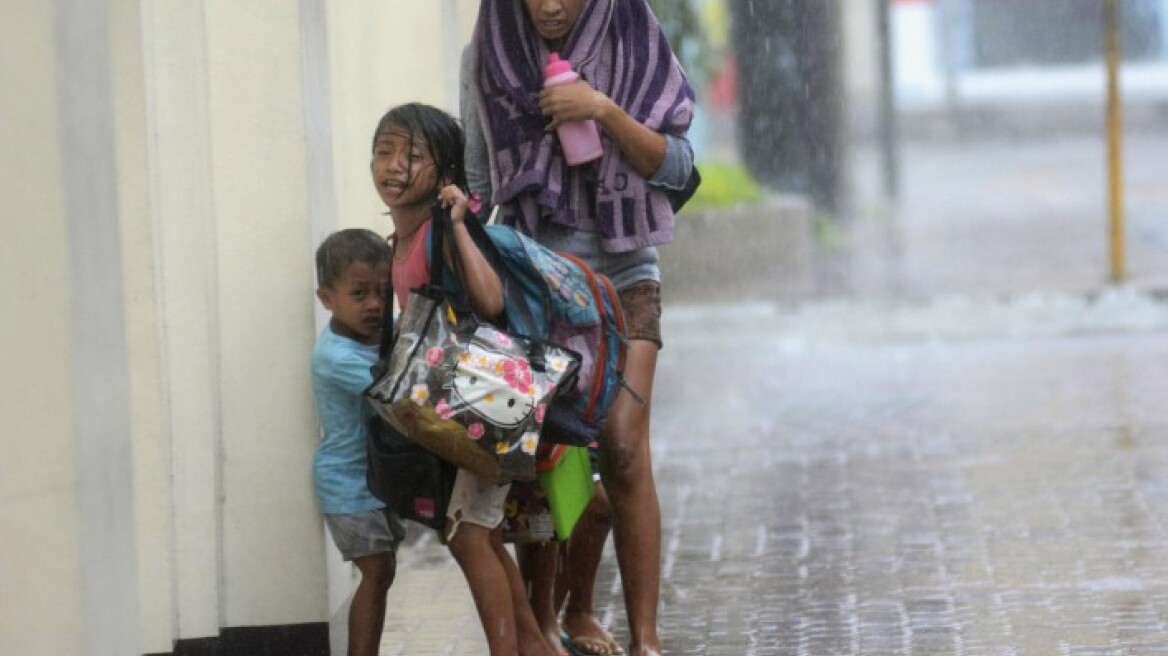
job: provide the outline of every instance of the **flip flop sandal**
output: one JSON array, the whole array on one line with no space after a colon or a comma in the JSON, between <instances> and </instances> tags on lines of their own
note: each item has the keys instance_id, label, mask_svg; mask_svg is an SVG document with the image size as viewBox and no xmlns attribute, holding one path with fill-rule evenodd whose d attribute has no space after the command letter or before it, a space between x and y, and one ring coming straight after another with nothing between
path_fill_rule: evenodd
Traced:
<instances>
[{"instance_id":1,"label":"flip flop sandal","mask_svg":"<svg viewBox=\"0 0 1168 656\"><path fill-rule=\"evenodd\" d=\"M562 631L561 641L565 648L574 656L617 656L625 652L617 645L611 635L606 638L586 636L573 637Z\"/></svg>"}]
</instances>

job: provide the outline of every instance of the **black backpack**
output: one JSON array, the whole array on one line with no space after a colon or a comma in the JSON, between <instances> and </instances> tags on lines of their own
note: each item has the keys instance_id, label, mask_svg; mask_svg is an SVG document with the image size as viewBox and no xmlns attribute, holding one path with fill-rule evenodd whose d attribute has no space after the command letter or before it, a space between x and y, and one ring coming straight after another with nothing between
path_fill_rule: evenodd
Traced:
<instances>
[{"instance_id":1,"label":"black backpack","mask_svg":"<svg viewBox=\"0 0 1168 656\"><path fill-rule=\"evenodd\" d=\"M404 435L375 413L366 423L367 484L371 493L402 519L410 520L439 532L441 541L445 541L446 514L457 470L456 466L444 460ZM392 350L394 335L393 311L391 306L386 312L380 341L378 362L373 367L373 378L376 382L387 368L387 360ZM387 293L392 295L392 284L390 280Z\"/></svg>"}]
</instances>

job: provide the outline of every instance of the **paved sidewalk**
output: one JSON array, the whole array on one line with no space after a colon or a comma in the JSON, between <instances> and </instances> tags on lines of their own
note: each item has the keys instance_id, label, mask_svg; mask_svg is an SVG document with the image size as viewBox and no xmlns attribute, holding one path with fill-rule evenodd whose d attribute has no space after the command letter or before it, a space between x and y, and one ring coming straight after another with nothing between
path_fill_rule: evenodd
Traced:
<instances>
[{"instance_id":1,"label":"paved sidewalk","mask_svg":"<svg viewBox=\"0 0 1168 656\"><path fill-rule=\"evenodd\" d=\"M965 337L927 342L883 334L820 337L784 326L782 314L756 309L735 314L692 308L676 310L667 325L673 338L663 355L657 399L655 459L663 510L664 576L661 623L671 654L743 655L940 654L1168 655L1168 406L1163 400L1168 373L1168 308L1158 329L1035 338ZM383 654L485 654L473 608L454 564L431 540L407 550L391 602ZM609 556L597 595L617 634L624 637L624 612ZM738 339L726 344L711 344L713 325Z\"/></svg>"},{"instance_id":2,"label":"paved sidewalk","mask_svg":"<svg viewBox=\"0 0 1168 656\"><path fill-rule=\"evenodd\" d=\"M1168 374L1168 312L1158 332L1028 339L989 337L922 342L886 336L839 339L781 333L777 319L760 312L729 327L735 344L708 347L710 314L695 312L674 324L676 355L667 355L659 398L671 400L657 425L664 442L659 455L670 569L663 622L676 654L1168 654L1168 509L1168 405L1162 401ZM724 372L723 378L686 376L691 371Z\"/></svg>"}]
</instances>

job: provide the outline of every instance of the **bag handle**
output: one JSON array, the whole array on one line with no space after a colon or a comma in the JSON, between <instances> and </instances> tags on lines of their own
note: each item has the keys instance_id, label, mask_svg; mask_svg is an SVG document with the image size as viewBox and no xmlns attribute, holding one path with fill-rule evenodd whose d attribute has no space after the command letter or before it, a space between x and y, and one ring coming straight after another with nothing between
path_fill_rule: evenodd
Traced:
<instances>
[{"instance_id":1,"label":"bag handle","mask_svg":"<svg viewBox=\"0 0 1168 656\"><path fill-rule=\"evenodd\" d=\"M431 284L445 291L445 259L443 255L443 247L450 222L449 210L435 204L431 211L430 230L430 256ZM396 251L397 243L396 234L390 236L388 240L391 251L391 264L385 293L386 297L385 302L386 311L382 326L379 344L379 361L375 368L385 369L388 357L392 350L395 334L395 322L393 308L392 254ZM451 248L451 258L456 268L455 274L459 280L463 279L460 255L456 240L450 238ZM456 310L470 314L464 285L458 285L457 290L462 297L456 300ZM483 230L476 217L470 216L467 225L474 225ZM499 255L491 242L488 249L498 261ZM375 371L375 379L385 371ZM479 244L487 252L487 248Z\"/></svg>"},{"instance_id":2,"label":"bag handle","mask_svg":"<svg viewBox=\"0 0 1168 656\"><path fill-rule=\"evenodd\" d=\"M391 351L394 338L394 322L393 303L395 294L392 279L393 259L397 244L396 234L389 236L387 241L389 245L391 254L389 272L387 279L387 284L384 290L383 304L385 308L379 343L378 361L374 366L373 377L375 381L386 371L388 355Z\"/></svg>"}]
</instances>

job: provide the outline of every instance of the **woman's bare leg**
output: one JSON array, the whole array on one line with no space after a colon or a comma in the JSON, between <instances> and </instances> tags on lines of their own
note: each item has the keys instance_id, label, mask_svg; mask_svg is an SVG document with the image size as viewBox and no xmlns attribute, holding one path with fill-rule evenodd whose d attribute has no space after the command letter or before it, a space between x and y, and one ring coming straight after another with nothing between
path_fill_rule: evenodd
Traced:
<instances>
[{"instance_id":1,"label":"woman's bare leg","mask_svg":"<svg viewBox=\"0 0 1168 656\"><path fill-rule=\"evenodd\" d=\"M646 402L642 405L624 390L620 393L612 406L602 442L601 461L602 478L612 504L614 544L623 585L630 633L630 653L634 656L646 656L660 653L661 646L657 631L657 614L660 584L661 516L652 469L649 434L652 389L658 351L657 344L646 340L631 340L625 372L626 381Z\"/></svg>"}]
</instances>

